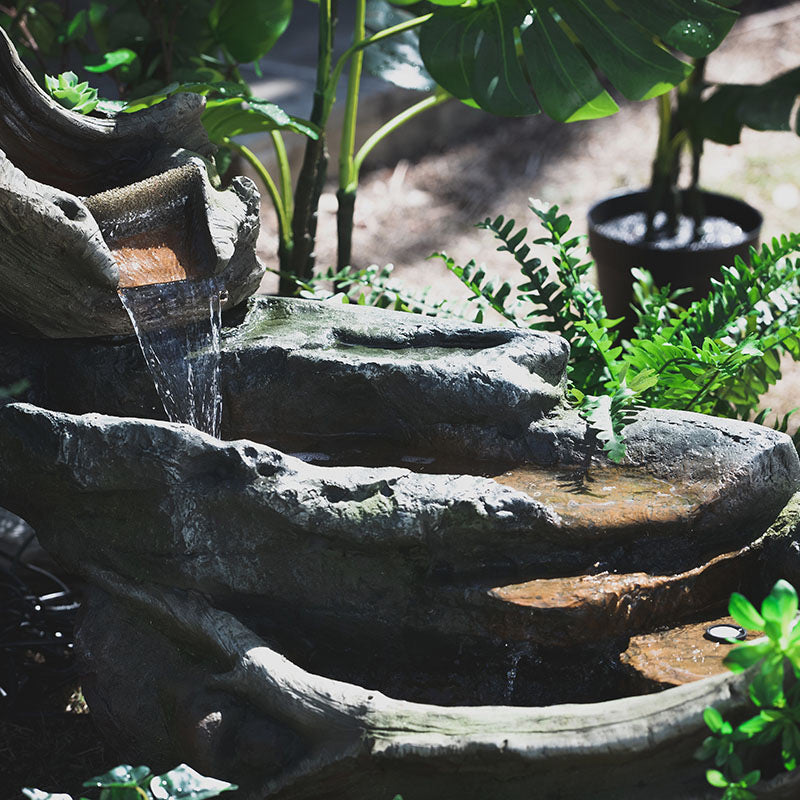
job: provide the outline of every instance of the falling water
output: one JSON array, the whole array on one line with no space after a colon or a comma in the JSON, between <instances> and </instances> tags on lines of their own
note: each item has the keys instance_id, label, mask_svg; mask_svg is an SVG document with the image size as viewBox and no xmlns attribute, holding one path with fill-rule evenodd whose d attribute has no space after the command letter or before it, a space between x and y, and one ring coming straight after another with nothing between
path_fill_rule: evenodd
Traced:
<instances>
[{"instance_id":1,"label":"falling water","mask_svg":"<svg viewBox=\"0 0 800 800\"><path fill-rule=\"evenodd\" d=\"M119 296L131 320L157 391L169 419L174 422L184 422L214 436L220 436L221 411L220 378L220 340L221 318L220 288L216 278L206 278L199 280L186 280L119 289Z\"/></svg>"},{"instance_id":2,"label":"falling water","mask_svg":"<svg viewBox=\"0 0 800 800\"><path fill-rule=\"evenodd\" d=\"M504 695L505 702L508 702L512 700L515 691L518 666L522 657L526 652L527 648L523 645L511 646L511 651L509 655L509 665L506 674L506 683ZM510 646L507 642L506 647Z\"/></svg>"}]
</instances>

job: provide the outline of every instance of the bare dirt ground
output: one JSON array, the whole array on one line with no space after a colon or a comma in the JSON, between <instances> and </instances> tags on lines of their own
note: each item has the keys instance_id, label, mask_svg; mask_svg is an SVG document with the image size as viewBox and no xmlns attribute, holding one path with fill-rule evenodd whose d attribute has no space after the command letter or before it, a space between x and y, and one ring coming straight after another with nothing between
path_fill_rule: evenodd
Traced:
<instances>
[{"instance_id":1,"label":"bare dirt ground","mask_svg":"<svg viewBox=\"0 0 800 800\"><path fill-rule=\"evenodd\" d=\"M461 264L473 258L504 279L516 278L514 263L496 252L493 237L474 228L475 222L500 213L532 224L528 203L531 196L559 206L573 219L575 231L585 233L585 214L591 204L606 195L647 185L656 135L656 107L651 103L626 104L616 116L600 120L560 125L540 117L524 119L484 119L477 131L465 136L458 128L459 119L474 126L476 111L466 109L450 118L449 147L377 167L362 176L357 203L353 254L357 265L394 263L397 280L418 290L431 286L435 297L463 297L462 287L438 260L425 260L434 251L445 251ZM800 137L790 132L769 133L744 130L742 144L731 147L708 143L703 161L702 182L705 188L739 196L764 213L763 239L800 228ZM742 18L717 52L708 59L708 79L755 84L800 64L800 1ZM321 267L335 262L335 185L322 197L317 254ZM800 404L800 368L787 361L784 380L765 397L765 404L783 413ZM276 233L272 210L265 206L260 253L268 265L275 266ZM264 282L264 291L275 291L274 275Z\"/></svg>"}]
</instances>

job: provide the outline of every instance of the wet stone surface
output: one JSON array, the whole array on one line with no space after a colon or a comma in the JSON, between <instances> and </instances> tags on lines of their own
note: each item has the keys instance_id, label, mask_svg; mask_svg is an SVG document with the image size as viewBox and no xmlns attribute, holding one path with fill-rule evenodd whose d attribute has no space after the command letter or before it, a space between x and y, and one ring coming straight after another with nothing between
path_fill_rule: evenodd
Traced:
<instances>
[{"instance_id":1,"label":"wet stone surface","mask_svg":"<svg viewBox=\"0 0 800 800\"><path fill-rule=\"evenodd\" d=\"M735 645L711 640L705 635L708 628L714 625L737 625L733 618L727 616L716 619L684 625L667 630L662 630L633 637L627 649L620 656L621 663L641 679L642 688L647 688L651 691L681 685L726 672L723 660ZM764 635L759 632L747 631L745 641L750 641Z\"/></svg>"},{"instance_id":2,"label":"wet stone surface","mask_svg":"<svg viewBox=\"0 0 800 800\"><path fill-rule=\"evenodd\" d=\"M629 525L689 522L702 506L713 501L718 495L718 487L711 481L690 483L660 478L639 467L609 465L605 464L587 468L565 467L545 470L534 466L520 466L492 476L497 482L522 491L551 508L570 526L603 529L624 527Z\"/></svg>"}]
</instances>

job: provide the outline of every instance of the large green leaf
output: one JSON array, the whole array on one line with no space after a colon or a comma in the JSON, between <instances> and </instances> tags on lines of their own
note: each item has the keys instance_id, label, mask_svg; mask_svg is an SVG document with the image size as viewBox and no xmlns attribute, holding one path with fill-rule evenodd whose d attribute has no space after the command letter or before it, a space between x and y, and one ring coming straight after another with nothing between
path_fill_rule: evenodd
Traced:
<instances>
[{"instance_id":1,"label":"large green leaf","mask_svg":"<svg viewBox=\"0 0 800 800\"><path fill-rule=\"evenodd\" d=\"M703 56L715 49L730 29L738 14L712 0L621 0L612 3L605 0L487 0L471 6L448 7L440 0L420 32L420 48L423 61L434 80L457 98L496 114L520 116L538 112L540 104L547 114L558 120L577 120L609 115L618 108L593 73L596 67L624 97L640 101L663 93L684 80L692 67L670 54L667 45L692 56Z\"/></svg>"},{"instance_id":2,"label":"large green leaf","mask_svg":"<svg viewBox=\"0 0 800 800\"><path fill-rule=\"evenodd\" d=\"M615 87L627 98L633 100L643 100L662 94L685 79L691 71L690 66L676 59L654 42L652 36L621 14L614 11L601 0L562 0L555 7L572 30L597 66L604 72Z\"/></svg>"},{"instance_id":3,"label":"large green leaf","mask_svg":"<svg viewBox=\"0 0 800 800\"><path fill-rule=\"evenodd\" d=\"M551 75L550 80L537 83L537 95L544 111L550 117L559 121L572 121L602 117L617 112L618 106L603 88L590 65L549 13L538 16L538 24L529 25L522 33L523 50L529 75Z\"/></svg>"},{"instance_id":4,"label":"large green leaf","mask_svg":"<svg viewBox=\"0 0 800 800\"><path fill-rule=\"evenodd\" d=\"M740 141L742 128L747 127L757 130L788 131L792 129L792 114L800 89L800 68L794 68L761 85L723 84L718 87L700 106L694 123L700 136L724 144L735 144ZM796 131L800 135L800 123L796 122Z\"/></svg>"},{"instance_id":5,"label":"large green leaf","mask_svg":"<svg viewBox=\"0 0 800 800\"><path fill-rule=\"evenodd\" d=\"M639 0L615 0L615 4L643 28L656 34L663 42L692 57L701 58L712 52L729 31L737 17L736 13L728 9L722 10L719 4L710 0L695 0L690 4L676 0L668 0L644 3Z\"/></svg>"},{"instance_id":6,"label":"large green leaf","mask_svg":"<svg viewBox=\"0 0 800 800\"><path fill-rule=\"evenodd\" d=\"M286 130L304 135L314 139L318 138L318 130L312 123L289 115L279 107L271 103L253 98L243 98L239 97L208 101L202 120L211 141L219 144L226 138L230 138L238 135L276 130Z\"/></svg>"},{"instance_id":7,"label":"large green leaf","mask_svg":"<svg viewBox=\"0 0 800 800\"><path fill-rule=\"evenodd\" d=\"M248 62L258 60L268 52L289 24L293 6L292 0L218 0L211 13L211 24L219 40L238 62Z\"/></svg>"},{"instance_id":8,"label":"large green leaf","mask_svg":"<svg viewBox=\"0 0 800 800\"><path fill-rule=\"evenodd\" d=\"M412 29L402 33L391 36L366 48L364 52L364 68L370 73L402 88L423 91L433 91L436 85L424 66L419 49L419 30ZM411 19L415 16L410 12L393 7L387 0L369 0L366 11L366 31L370 35Z\"/></svg>"},{"instance_id":9,"label":"large green leaf","mask_svg":"<svg viewBox=\"0 0 800 800\"><path fill-rule=\"evenodd\" d=\"M507 116L520 116L538 113L540 108L531 90L516 52L516 32L524 18L520 13L521 5L515 0L496 0L476 8L440 8L422 28L420 34L420 47L424 63L434 80L459 99L472 101L481 108L495 114Z\"/></svg>"}]
</instances>

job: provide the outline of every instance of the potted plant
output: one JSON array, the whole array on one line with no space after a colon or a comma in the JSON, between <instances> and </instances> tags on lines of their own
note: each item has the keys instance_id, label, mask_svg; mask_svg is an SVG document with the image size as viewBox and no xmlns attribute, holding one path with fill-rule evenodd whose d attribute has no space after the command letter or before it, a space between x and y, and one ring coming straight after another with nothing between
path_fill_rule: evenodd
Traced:
<instances>
[{"instance_id":1,"label":"potted plant","mask_svg":"<svg viewBox=\"0 0 800 800\"><path fill-rule=\"evenodd\" d=\"M793 69L761 85L711 84L705 78L705 58L696 60L694 72L677 88L659 98L659 132L649 188L607 198L594 205L588 212L589 244L597 264L598 280L610 317L627 317L625 327L631 329L632 267L644 267L652 273L656 286L669 285L690 302L705 293L722 265L734 263L737 256L747 260L750 248L758 245L762 217L759 211L739 199L702 190L699 185L701 158L706 140L732 145L739 142L744 125L759 130L790 130L792 109L800 88L800 69ZM688 186L680 188L681 164L687 155L690 163Z\"/></svg>"},{"instance_id":2,"label":"potted plant","mask_svg":"<svg viewBox=\"0 0 800 800\"><path fill-rule=\"evenodd\" d=\"M456 96L501 114L535 114L535 100L554 120L569 121L604 116L617 108L594 74L598 69L627 100L657 98L660 122L650 188L597 203L589 213L589 244L597 264L600 285L610 317L627 317L621 332L629 335L634 321L629 308L632 297L631 267L645 267L651 271L656 285L668 284L688 301L698 298L709 286L710 278L758 243L762 217L756 209L736 199L699 189L700 165L705 140L737 144L743 125L760 130L791 130L793 106L800 90L800 68L792 70L761 85L711 84L705 77L706 58L728 33L738 15L731 7L741 0L706 0L680 8L662 0L645 4L630 0L596 4L583 2L530 3L533 13L520 22L502 2L450 9L421 31L420 42L423 59L434 78ZM513 61L497 86L489 74L481 81L478 68L486 44L479 39L492 33L497 54L503 42L514 41L517 54L522 54L523 70L515 75ZM692 57L690 65L673 59L674 81L657 82L655 69L668 69L669 47ZM691 164L689 185L683 190L678 187L682 161L688 154ZM534 98L522 90L522 74L532 87Z\"/></svg>"}]
</instances>

